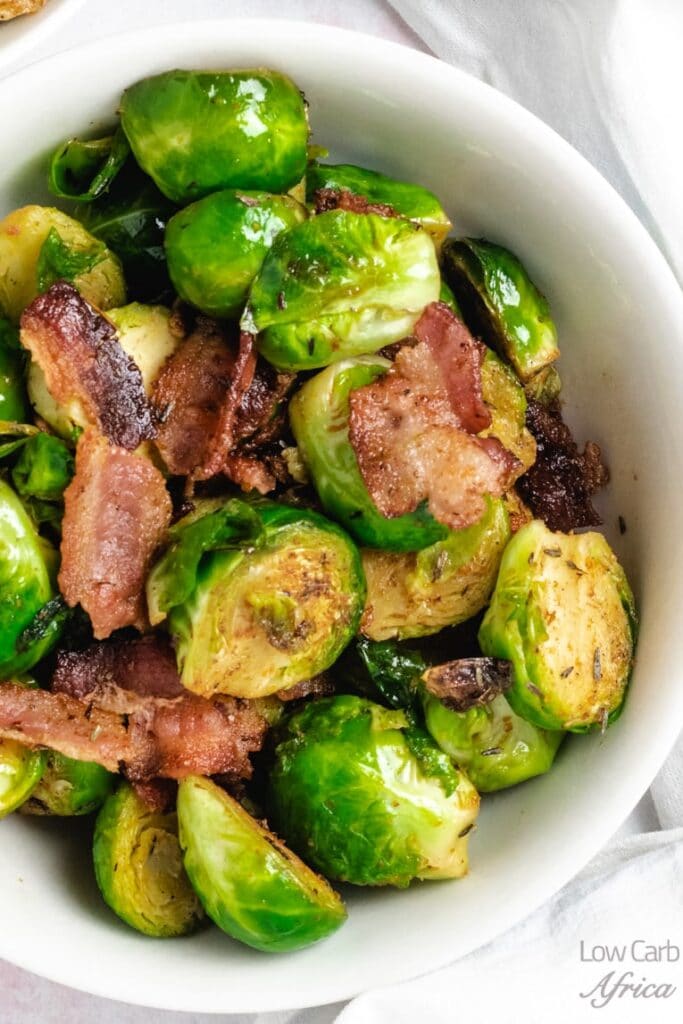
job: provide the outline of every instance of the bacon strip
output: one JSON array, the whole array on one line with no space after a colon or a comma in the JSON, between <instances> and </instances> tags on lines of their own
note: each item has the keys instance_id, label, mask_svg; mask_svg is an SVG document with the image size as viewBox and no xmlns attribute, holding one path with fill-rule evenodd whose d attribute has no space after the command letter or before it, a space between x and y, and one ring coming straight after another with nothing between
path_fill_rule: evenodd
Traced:
<instances>
[{"instance_id":1,"label":"bacon strip","mask_svg":"<svg viewBox=\"0 0 683 1024\"><path fill-rule=\"evenodd\" d=\"M96 639L105 639L116 629L131 625L143 629L146 623L143 589L154 553L162 540L171 518L171 501L161 474L148 459L110 445L90 427L80 438L77 447L75 476L65 492L65 512L62 527L60 589L70 607L80 604L90 617Z\"/></svg>"},{"instance_id":2,"label":"bacon strip","mask_svg":"<svg viewBox=\"0 0 683 1024\"><path fill-rule=\"evenodd\" d=\"M99 429L113 443L129 450L137 448L143 441L154 437L154 428L140 370L119 344L114 326L83 299L77 290L70 284L60 280L25 309L21 319L21 340L43 372L51 395L58 403L65 404L78 400L88 422Z\"/></svg>"},{"instance_id":3,"label":"bacon strip","mask_svg":"<svg viewBox=\"0 0 683 1024\"><path fill-rule=\"evenodd\" d=\"M124 691L112 694L111 703L116 705L115 711L94 702L84 702L62 693L52 693L5 683L0 688L0 737L16 740L31 747L48 747L70 757L99 763L112 772L120 772L133 781L144 782L158 776L171 779L180 779L191 774L227 773L239 777L250 777L252 769L248 755L261 747L266 728L265 721L248 702L223 697L208 700L189 693L174 700L141 697Z\"/></svg>"},{"instance_id":4,"label":"bacon strip","mask_svg":"<svg viewBox=\"0 0 683 1024\"><path fill-rule=\"evenodd\" d=\"M398 217L399 215L395 209L388 204L372 202L363 196L352 192L348 189L320 188L314 192L314 205L316 214L338 209L361 214L374 214L386 217Z\"/></svg>"},{"instance_id":5,"label":"bacon strip","mask_svg":"<svg viewBox=\"0 0 683 1024\"><path fill-rule=\"evenodd\" d=\"M459 330L448 334L445 351L436 360L432 353L436 342L434 338L401 348L388 374L350 394L349 435L365 485L378 509L388 518L414 511L425 498L435 518L454 529L463 528L479 520L484 512L486 495L501 496L522 470L519 461L494 438L481 439L464 429L459 406L454 409L454 398L470 385L461 381L447 383L442 368L446 363L448 348L460 334ZM481 422L475 393L464 402L466 423ZM464 349L458 344L454 355L455 369L448 368L447 377L455 376L467 350L472 358L476 348L469 346ZM471 384L475 372L470 369L465 376Z\"/></svg>"},{"instance_id":6,"label":"bacon strip","mask_svg":"<svg viewBox=\"0 0 683 1024\"><path fill-rule=\"evenodd\" d=\"M168 638L160 634L152 634L128 640L114 640L94 644L82 651L59 651L51 685L52 691L66 694L81 700L97 694L104 689L115 686L142 696L173 698L186 693L179 679L175 654Z\"/></svg>"}]
</instances>

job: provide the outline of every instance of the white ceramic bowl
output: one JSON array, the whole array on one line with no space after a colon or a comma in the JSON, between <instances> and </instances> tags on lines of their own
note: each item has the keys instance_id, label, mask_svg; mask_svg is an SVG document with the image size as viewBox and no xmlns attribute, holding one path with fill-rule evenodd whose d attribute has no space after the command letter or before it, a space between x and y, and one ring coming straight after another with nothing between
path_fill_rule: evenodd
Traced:
<instances>
[{"instance_id":1,"label":"white ceramic bowl","mask_svg":"<svg viewBox=\"0 0 683 1024\"><path fill-rule=\"evenodd\" d=\"M683 720L683 546L680 535L683 459L679 416L683 391L683 300L664 259L631 212L594 170L546 126L489 87L427 56L372 38L313 25L266 21L223 21L170 26L107 40L47 60L0 84L3 159L0 163L0 212L44 196L44 155L66 135L92 132L110 121L122 88L142 76L177 66L216 67L268 65L290 72L309 97L316 142L330 146L333 154L429 185L442 198L459 232L485 235L516 250L550 299L560 332L567 409L579 435L603 444L613 475L603 506L606 528L630 574L642 613L642 631L632 688L623 717L605 736L572 737L549 775L484 802L479 829L471 843L471 875L461 882L417 884L408 891L349 891L349 922L333 938L301 953L268 957L238 946L215 928L181 941L151 941L125 927L102 905L93 883L85 828L71 823L10 818L1 823L0 956L55 980L114 998L180 1010L253 1011L319 1004L425 972L466 953L511 926L559 888L608 840L647 787L674 741ZM628 526L624 537L614 529L619 514Z\"/></svg>"},{"instance_id":2,"label":"white ceramic bowl","mask_svg":"<svg viewBox=\"0 0 683 1024\"><path fill-rule=\"evenodd\" d=\"M69 17L74 15L86 0L47 0L46 6L34 14L21 16L6 22L0 22L0 72L8 65L23 55L53 32Z\"/></svg>"}]
</instances>

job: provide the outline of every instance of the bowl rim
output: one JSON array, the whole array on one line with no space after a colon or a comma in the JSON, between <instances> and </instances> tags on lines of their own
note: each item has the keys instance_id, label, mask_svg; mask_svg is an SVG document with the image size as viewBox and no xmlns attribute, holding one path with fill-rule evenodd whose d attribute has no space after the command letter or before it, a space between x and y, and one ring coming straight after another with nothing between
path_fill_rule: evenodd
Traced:
<instances>
[{"instance_id":1,"label":"bowl rim","mask_svg":"<svg viewBox=\"0 0 683 1024\"><path fill-rule=\"evenodd\" d=\"M303 32L311 46L332 47L358 64L366 53L390 62L400 61L403 72L430 80L431 88L449 87L468 97L496 121L508 118L533 146L542 148L549 159L562 164L565 178L601 204L605 219L618 224L622 242L638 253L658 299L683 324L683 294L665 257L623 198L582 155L549 126L515 101L470 74L412 47L360 32L319 23L277 18L214 18L195 21L181 21L158 27L128 30L68 48L23 67L0 80L0 96L11 89L14 95L24 95L24 84L71 73L81 57L90 61L151 42L150 55L162 53L165 42L187 47L237 35L242 43L255 29L281 41L300 40ZM645 792L676 741L683 718L683 687L677 705L663 720L657 738L634 767L631 784L604 812L602 819L546 872L544 884L524 894L524 901L514 894L492 927L481 922L475 926L470 952L501 934L549 900L564 885L604 846ZM219 1001L222 993L196 1001L196 993L167 1000L156 981L136 985L135 1004L178 1011L220 1013L277 1011L323 1005L348 999L364 991L422 976L454 961L446 947L436 955L433 949L417 949L406 974L398 963L374 972L369 982L367 964L350 973L340 971L338 976L322 985L314 983L306 993L291 988L283 996L263 988L247 997L237 997L229 1008ZM25 951L16 951L0 946L0 956L48 979L104 998L119 999L122 993L114 977L107 985L105 975L81 977L75 957L68 970L51 970L49 964L37 966Z\"/></svg>"},{"instance_id":2,"label":"bowl rim","mask_svg":"<svg viewBox=\"0 0 683 1024\"><path fill-rule=\"evenodd\" d=\"M21 27L21 31L12 33L14 37L4 42L0 48L0 80L13 74L11 65L25 55L32 47L36 47L53 33L70 17L75 15L86 0L49 0L44 8L31 14L21 16L23 20L21 26L9 21L6 26ZM34 59L31 64L38 63Z\"/></svg>"}]
</instances>

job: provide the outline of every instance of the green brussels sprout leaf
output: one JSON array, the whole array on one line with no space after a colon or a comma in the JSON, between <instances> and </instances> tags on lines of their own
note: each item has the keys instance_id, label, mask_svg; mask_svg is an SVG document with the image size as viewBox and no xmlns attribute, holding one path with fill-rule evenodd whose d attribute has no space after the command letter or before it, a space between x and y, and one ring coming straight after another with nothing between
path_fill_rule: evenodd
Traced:
<instances>
[{"instance_id":1,"label":"green brussels sprout leaf","mask_svg":"<svg viewBox=\"0 0 683 1024\"><path fill-rule=\"evenodd\" d=\"M45 292L58 280L64 280L73 283L76 278L91 271L106 258L107 250L103 243L95 241L87 248L77 248L64 240L55 227L51 227L41 247L36 268L36 287L39 294Z\"/></svg>"},{"instance_id":2,"label":"green brussels sprout leaf","mask_svg":"<svg viewBox=\"0 0 683 1024\"><path fill-rule=\"evenodd\" d=\"M19 341L19 332L9 320L0 316L0 421L21 423L28 418L29 412L25 382L26 354Z\"/></svg>"},{"instance_id":3,"label":"green brussels sprout leaf","mask_svg":"<svg viewBox=\"0 0 683 1024\"><path fill-rule=\"evenodd\" d=\"M74 459L72 453L63 441L42 431L27 438L11 473L13 483L19 495L23 498L36 498L44 502L55 502L60 500L74 473Z\"/></svg>"},{"instance_id":4,"label":"green brussels sprout leaf","mask_svg":"<svg viewBox=\"0 0 683 1024\"><path fill-rule=\"evenodd\" d=\"M87 203L92 201L108 190L130 153L130 146L120 126L113 135L91 140L70 139L59 146L50 160L47 185L56 197Z\"/></svg>"}]
</instances>

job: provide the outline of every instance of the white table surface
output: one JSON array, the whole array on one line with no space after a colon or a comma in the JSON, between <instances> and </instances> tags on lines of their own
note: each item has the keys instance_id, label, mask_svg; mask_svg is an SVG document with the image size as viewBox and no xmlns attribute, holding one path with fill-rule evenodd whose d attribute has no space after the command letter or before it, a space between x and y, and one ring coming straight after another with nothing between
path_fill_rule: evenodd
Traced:
<instances>
[{"instance_id":1,"label":"white table surface","mask_svg":"<svg viewBox=\"0 0 683 1024\"><path fill-rule=\"evenodd\" d=\"M423 50L427 49L395 12L381 0L289 0L286 5L269 0L171 0L87 0L84 6L47 38L42 37L34 48L23 51L18 60L8 63L2 62L2 30L0 26L0 77L53 53L111 34L164 22L217 17L256 17L274 15L285 18L315 21L359 30ZM152 1010L90 996L47 981L0 960L0 1024L210 1024L222 1020L238 1021L229 1015L183 1014ZM643 799L619 831L618 835L658 829L658 822L649 793ZM306 1013L307 1024L329 1024L340 1010L339 1004ZM271 1014L243 1017L265 1023ZM125 1000L125 977L120 987ZM45 924L36 921L37 928Z\"/></svg>"}]
</instances>

